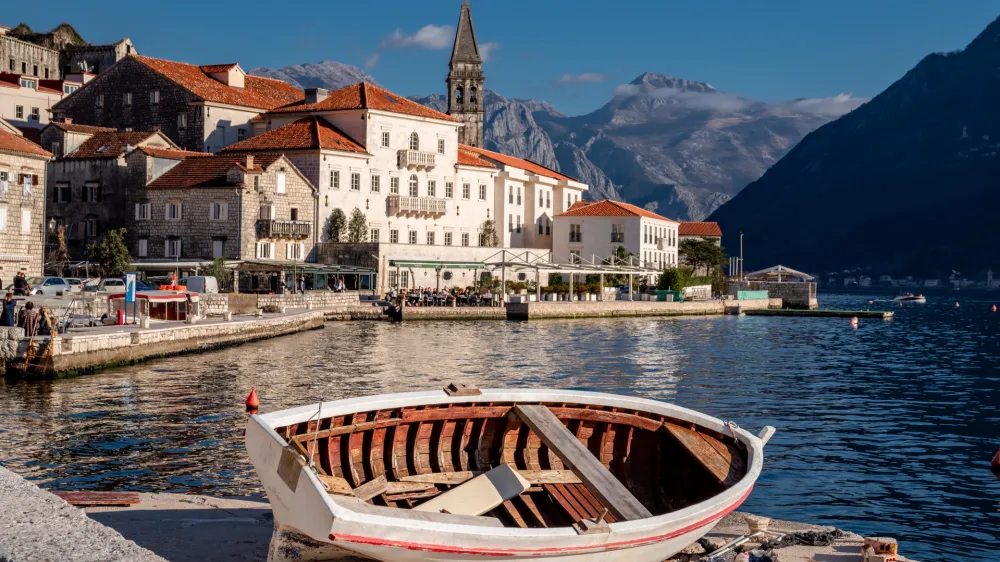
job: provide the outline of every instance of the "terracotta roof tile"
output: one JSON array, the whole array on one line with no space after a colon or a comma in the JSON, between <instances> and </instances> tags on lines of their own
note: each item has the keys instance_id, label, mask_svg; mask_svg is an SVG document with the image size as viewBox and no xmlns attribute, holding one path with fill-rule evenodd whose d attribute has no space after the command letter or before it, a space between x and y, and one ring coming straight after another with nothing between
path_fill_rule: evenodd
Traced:
<instances>
[{"instance_id":1,"label":"terracotta roof tile","mask_svg":"<svg viewBox=\"0 0 1000 562\"><path fill-rule=\"evenodd\" d=\"M304 112L361 109L377 110L449 121L458 121L452 117L407 99L382 88L366 83L358 83L329 93L325 99L316 103L308 104L303 101L298 101L273 110L271 112Z\"/></svg>"},{"instance_id":2,"label":"terracotta roof tile","mask_svg":"<svg viewBox=\"0 0 1000 562\"><path fill-rule=\"evenodd\" d=\"M681 222L678 228L678 235L683 236L722 237L722 232L717 222Z\"/></svg>"},{"instance_id":3,"label":"terracotta roof tile","mask_svg":"<svg viewBox=\"0 0 1000 562\"><path fill-rule=\"evenodd\" d=\"M226 147L223 151L228 153L235 152L279 150L291 150L326 149L360 153L367 153L366 149L320 116L310 116L267 132Z\"/></svg>"},{"instance_id":4,"label":"terracotta roof tile","mask_svg":"<svg viewBox=\"0 0 1000 562\"><path fill-rule=\"evenodd\" d=\"M117 130L113 128L93 126L72 123L56 122L50 122L49 125L67 132L78 133L91 134L99 132L113 132Z\"/></svg>"},{"instance_id":5,"label":"terracotta roof tile","mask_svg":"<svg viewBox=\"0 0 1000 562\"><path fill-rule=\"evenodd\" d=\"M610 200L605 200L597 202L588 202L580 201L571 206L570 209L556 216L577 216L584 217L588 216L599 217L629 216L634 217L643 217L670 222L678 222L633 205L622 202Z\"/></svg>"},{"instance_id":6,"label":"terracotta roof tile","mask_svg":"<svg viewBox=\"0 0 1000 562\"><path fill-rule=\"evenodd\" d=\"M74 151L64 156L65 159L111 159L116 158L124 154L127 146L135 146L156 134L155 132L97 132L78 146Z\"/></svg>"},{"instance_id":7,"label":"terracotta roof tile","mask_svg":"<svg viewBox=\"0 0 1000 562\"><path fill-rule=\"evenodd\" d=\"M168 149L157 147L141 146L136 149L150 156L161 158L176 159L184 159L192 157L205 157L212 156L212 153L204 152L197 152L175 149Z\"/></svg>"},{"instance_id":8,"label":"terracotta roof tile","mask_svg":"<svg viewBox=\"0 0 1000 562\"><path fill-rule=\"evenodd\" d=\"M244 88L231 87L213 78L204 69L221 67L232 68L228 65L209 65L201 67L190 64L136 55L129 55L206 101L263 109L273 109L303 99L305 93L282 81L249 75L245 76Z\"/></svg>"},{"instance_id":9,"label":"terracotta roof tile","mask_svg":"<svg viewBox=\"0 0 1000 562\"><path fill-rule=\"evenodd\" d=\"M240 154L227 154L205 157L187 158L150 183L147 187L168 189L189 188L235 187L227 180L228 172L234 165L246 170L246 155ZM280 155L267 155L265 156L254 156L254 171L261 171L265 169L282 156Z\"/></svg>"},{"instance_id":10,"label":"terracotta roof tile","mask_svg":"<svg viewBox=\"0 0 1000 562\"><path fill-rule=\"evenodd\" d=\"M201 65L199 68L207 73L215 73L224 72L229 70L239 65L236 63L226 63L228 64L205 65Z\"/></svg>"},{"instance_id":11,"label":"terracotta roof tile","mask_svg":"<svg viewBox=\"0 0 1000 562\"><path fill-rule=\"evenodd\" d=\"M45 150L43 148L19 135L14 134L0 128L0 152L10 152L47 158L51 158L52 154Z\"/></svg>"},{"instance_id":12,"label":"terracotta roof tile","mask_svg":"<svg viewBox=\"0 0 1000 562\"><path fill-rule=\"evenodd\" d=\"M481 158L476 153L463 149L460 145L458 152L458 158L457 163L460 165L496 168L494 164Z\"/></svg>"},{"instance_id":13,"label":"terracotta roof tile","mask_svg":"<svg viewBox=\"0 0 1000 562\"><path fill-rule=\"evenodd\" d=\"M560 173L526 159L522 159L487 150L481 148L464 145L460 145L460 149L464 149L472 152L480 156L499 162L504 165L522 169L530 173L559 180L577 181L576 179Z\"/></svg>"},{"instance_id":14,"label":"terracotta roof tile","mask_svg":"<svg viewBox=\"0 0 1000 562\"><path fill-rule=\"evenodd\" d=\"M0 72L0 86L17 88L21 88L20 81L21 77L24 76L37 81L37 91L49 93L63 94L61 80L46 80L33 76L7 72Z\"/></svg>"}]
</instances>

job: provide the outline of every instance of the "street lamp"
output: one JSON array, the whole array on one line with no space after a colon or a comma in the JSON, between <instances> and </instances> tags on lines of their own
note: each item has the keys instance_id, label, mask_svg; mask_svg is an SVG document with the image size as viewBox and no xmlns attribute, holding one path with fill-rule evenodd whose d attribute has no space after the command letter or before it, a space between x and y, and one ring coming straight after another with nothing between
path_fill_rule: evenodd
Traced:
<instances>
[{"instance_id":1,"label":"street lamp","mask_svg":"<svg viewBox=\"0 0 1000 562\"><path fill-rule=\"evenodd\" d=\"M50 234L54 234L57 224L56 220L54 218L50 218L48 222L48 231Z\"/></svg>"}]
</instances>

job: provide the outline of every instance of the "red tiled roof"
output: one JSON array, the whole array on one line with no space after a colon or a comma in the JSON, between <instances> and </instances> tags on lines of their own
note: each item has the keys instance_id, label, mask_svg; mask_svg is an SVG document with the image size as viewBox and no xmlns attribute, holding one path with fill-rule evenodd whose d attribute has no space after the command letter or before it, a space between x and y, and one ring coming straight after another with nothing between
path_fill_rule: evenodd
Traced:
<instances>
[{"instance_id":1,"label":"red tiled roof","mask_svg":"<svg viewBox=\"0 0 1000 562\"><path fill-rule=\"evenodd\" d=\"M33 76L7 72L0 72L0 86L20 88L20 80L22 76L26 76L31 79L38 81L37 87L37 91L60 94L60 96L63 92L60 80L46 80Z\"/></svg>"},{"instance_id":2,"label":"red tiled roof","mask_svg":"<svg viewBox=\"0 0 1000 562\"><path fill-rule=\"evenodd\" d=\"M10 152L27 155L44 157L45 158L51 158L52 154L45 150L43 148L19 135L14 134L0 128L0 151L5 152Z\"/></svg>"},{"instance_id":3,"label":"red tiled roof","mask_svg":"<svg viewBox=\"0 0 1000 562\"><path fill-rule=\"evenodd\" d=\"M187 158L152 182L146 187L153 188L191 188L234 187L227 180L228 170L234 166L238 166L245 169L247 155L237 154L225 154L206 157ZM254 156L254 171L261 171L265 169L282 156L280 155Z\"/></svg>"},{"instance_id":4,"label":"red tiled roof","mask_svg":"<svg viewBox=\"0 0 1000 562\"><path fill-rule=\"evenodd\" d=\"M458 158L457 163L460 165L496 168L494 164L481 158L475 153L463 149L461 144L458 151Z\"/></svg>"},{"instance_id":5,"label":"red tiled roof","mask_svg":"<svg viewBox=\"0 0 1000 562\"><path fill-rule=\"evenodd\" d=\"M136 149L150 156L161 158L176 159L183 159L193 157L205 157L212 156L212 153L204 152L198 152L176 149L168 149L157 147L141 146Z\"/></svg>"},{"instance_id":6,"label":"red tiled roof","mask_svg":"<svg viewBox=\"0 0 1000 562\"><path fill-rule=\"evenodd\" d=\"M366 149L320 116L310 116L267 132L226 147L223 152L234 152L284 150L326 149L360 153L367 153Z\"/></svg>"},{"instance_id":7,"label":"red tiled roof","mask_svg":"<svg viewBox=\"0 0 1000 562\"><path fill-rule=\"evenodd\" d=\"M275 112L303 112L360 109L378 110L449 121L458 121L452 117L407 99L382 88L366 83L358 83L329 93L326 98L319 102L311 104L299 101L271 110Z\"/></svg>"},{"instance_id":8,"label":"red tiled roof","mask_svg":"<svg viewBox=\"0 0 1000 562\"><path fill-rule=\"evenodd\" d=\"M722 237L722 232L717 222L681 222L678 228L678 235L683 236Z\"/></svg>"},{"instance_id":9,"label":"red tiled roof","mask_svg":"<svg viewBox=\"0 0 1000 562\"><path fill-rule=\"evenodd\" d=\"M522 169L530 173L559 180L578 181L573 178L550 169L546 167L528 160L513 157L476 147L461 145L458 148L467 150L489 159L497 161L504 165Z\"/></svg>"},{"instance_id":10,"label":"red tiled roof","mask_svg":"<svg viewBox=\"0 0 1000 562\"><path fill-rule=\"evenodd\" d=\"M211 77L205 69L229 65L210 65L201 67L190 64L136 55L129 55L206 101L263 109L273 109L300 100L304 97L304 93L283 81L249 75L245 76L244 88L231 87Z\"/></svg>"},{"instance_id":11,"label":"red tiled roof","mask_svg":"<svg viewBox=\"0 0 1000 562\"><path fill-rule=\"evenodd\" d=\"M237 63L226 63L228 64L205 65L199 66L203 71L207 73L218 73L227 71L237 66Z\"/></svg>"},{"instance_id":12,"label":"red tiled roof","mask_svg":"<svg viewBox=\"0 0 1000 562\"><path fill-rule=\"evenodd\" d=\"M679 222L674 220L664 217L631 204L610 200L605 200L597 202L588 202L580 201L571 206L569 210L556 216L589 216L600 217L629 216L634 217L638 216L671 222Z\"/></svg>"},{"instance_id":13,"label":"red tiled roof","mask_svg":"<svg viewBox=\"0 0 1000 562\"><path fill-rule=\"evenodd\" d=\"M72 152L64 156L65 159L112 159L123 155L127 146L135 146L156 134L155 132L114 132L101 132L95 133L81 144Z\"/></svg>"},{"instance_id":14,"label":"red tiled roof","mask_svg":"<svg viewBox=\"0 0 1000 562\"><path fill-rule=\"evenodd\" d=\"M103 127L85 125L73 123L55 122L50 122L48 126L53 126L61 130L68 132L75 133L92 134L100 132L113 132L117 130L113 128Z\"/></svg>"}]
</instances>

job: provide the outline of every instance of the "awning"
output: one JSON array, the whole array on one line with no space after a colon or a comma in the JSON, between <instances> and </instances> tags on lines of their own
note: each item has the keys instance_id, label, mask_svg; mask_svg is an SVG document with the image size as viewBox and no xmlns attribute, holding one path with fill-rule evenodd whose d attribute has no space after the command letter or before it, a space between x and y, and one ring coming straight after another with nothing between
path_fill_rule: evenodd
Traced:
<instances>
[{"instance_id":1,"label":"awning","mask_svg":"<svg viewBox=\"0 0 1000 562\"><path fill-rule=\"evenodd\" d=\"M482 262L448 261L420 260L389 260L389 267L412 268L435 269L483 269L486 265Z\"/></svg>"},{"instance_id":2,"label":"awning","mask_svg":"<svg viewBox=\"0 0 1000 562\"><path fill-rule=\"evenodd\" d=\"M351 275L376 275L376 270L372 268L348 265L330 264L320 264L308 262L265 260L251 260L241 262L236 265L235 269L246 272L270 272L296 270L296 272L307 273L344 274Z\"/></svg>"}]
</instances>

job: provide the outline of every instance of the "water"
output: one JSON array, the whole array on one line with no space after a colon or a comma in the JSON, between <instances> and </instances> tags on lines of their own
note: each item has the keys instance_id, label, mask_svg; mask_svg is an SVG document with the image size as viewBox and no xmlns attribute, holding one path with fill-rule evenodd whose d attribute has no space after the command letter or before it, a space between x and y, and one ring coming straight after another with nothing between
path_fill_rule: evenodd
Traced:
<instances>
[{"instance_id":1,"label":"water","mask_svg":"<svg viewBox=\"0 0 1000 562\"><path fill-rule=\"evenodd\" d=\"M921 560L994 560L1000 547L998 507L1000 484L987 467L1000 442L1000 313L989 312L991 303L964 295L959 310L950 296L900 309L883 300L872 307L897 310L893 321L862 320L857 331L844 319L731 317L546 321L533 323L477 322L328 324L326 329L202 355L175 358L68 380L0 383L0 458L6 466L50 489L168 491L220 495L260 494L261 490L242 447L243 401L252 384L258 387L264 411L361 394L436 388L457 380L481 386L546 387L601 390L675 402L755 430L770 423L779 430L766 449L764 472L744 509L781 518L840 526L860 533L898 536L906 555ZM822 304L834 308L865 308L870 295L821 295Z\"/></svg>"}]
</instances>

